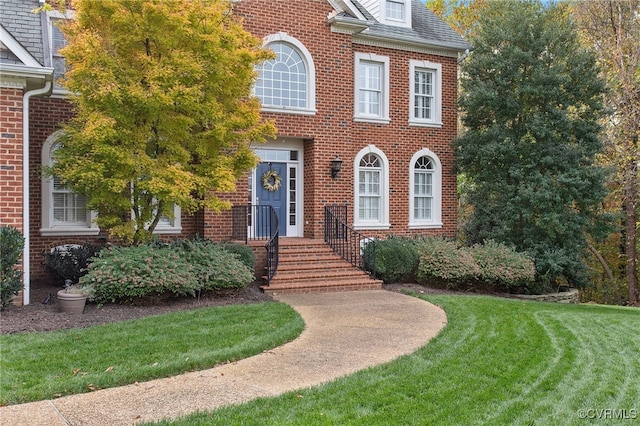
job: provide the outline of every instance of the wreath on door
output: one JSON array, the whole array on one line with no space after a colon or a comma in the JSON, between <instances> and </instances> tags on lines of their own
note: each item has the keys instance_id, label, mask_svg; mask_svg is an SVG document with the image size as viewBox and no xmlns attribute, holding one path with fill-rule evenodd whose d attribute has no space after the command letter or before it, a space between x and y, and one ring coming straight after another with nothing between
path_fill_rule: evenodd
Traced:
<instances>
[{"instance_id":1,"label":"wreath on door","mask_svg":"<svg viewBox=\"0 0 640 426\"><path fill-rule=\"evenodd\" d=\"M261 180L263 188L270 192L274 192L279 190L281 186L282 179L280 175L277 171L269 169L262 176Z\"/></svg>"}]
</instances>

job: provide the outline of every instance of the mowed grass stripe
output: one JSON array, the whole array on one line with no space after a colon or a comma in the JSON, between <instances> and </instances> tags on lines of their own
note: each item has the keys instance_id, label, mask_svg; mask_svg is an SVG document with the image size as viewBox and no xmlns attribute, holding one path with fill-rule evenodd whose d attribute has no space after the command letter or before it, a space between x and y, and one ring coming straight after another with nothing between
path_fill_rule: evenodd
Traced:
<instances>
[{"instance_id":1,"label":"mowed grass stripe","mask_svg":"<svg viewBox=\"0 0 640 426\"><path fill-rule=\"evenodd\" d=\"M178 425L204 425L227 424L259 425L267 418L270 425L308 424L313 425L444 425L579 425L600 423L604 420L581 418L579 410L625 410L630 415L635 408L640 415L640 338L640 311L636 309L552 304L469 296L424 295L420 296L444 308L448 316L448 326L424 348L390 363L363 371L320 387L286 394L277 398L261 399L235 407L227 407L210 413L196 414L172 423ZM629 419L606 419L606 425L631 424Z\"/></svg>"}]
</instances>

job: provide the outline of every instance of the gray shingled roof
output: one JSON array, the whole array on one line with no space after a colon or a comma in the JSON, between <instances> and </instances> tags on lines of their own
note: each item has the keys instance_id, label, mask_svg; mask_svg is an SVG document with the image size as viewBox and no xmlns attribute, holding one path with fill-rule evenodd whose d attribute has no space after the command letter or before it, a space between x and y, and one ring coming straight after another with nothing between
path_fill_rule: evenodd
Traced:
<instances>
[{"instance_id":1,"label":"gray shingled roof","mask_svg":"<svg viewBox=\"0 0 640 426\"><path fill-rule=\"evenodd\" d=\"M41 20L41 15L31 12L40 6L38 0L0 0L0 23L40 64L44 66L44 61Z\"/></svg>"},{"instance_id":2,"label":"gray shingled roof","mask_svg":"<svg viewBox=\"0 0 640 426\"><path fill-rule=\"evenodd\" d=\"M395 39L413 43L424 44L439 47L462 51L471 48L471 45L445 23L418 0L412 0L412 28L401 27L383 24L379 22L356 0L352 0L354 4L365 16L371 25L361 34L375 37Z\"/></svg>"}]
</instances>

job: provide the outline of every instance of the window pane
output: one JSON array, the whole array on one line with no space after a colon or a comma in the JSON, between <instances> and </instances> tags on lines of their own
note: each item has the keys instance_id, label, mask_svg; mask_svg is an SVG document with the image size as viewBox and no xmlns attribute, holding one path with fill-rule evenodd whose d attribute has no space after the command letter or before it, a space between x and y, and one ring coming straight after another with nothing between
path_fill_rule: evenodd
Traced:
<instances>
[{"instance_id":1,"label":"window pane","mask_svg":"<svg viewBox=\"0 0 640 426\"><path fill-rule=\"evenodd\" d=\"M433 119L434 92L434 72L430 70L415 70L414 77L414 117L421 119Z\"/></svg>"},{"instance_id":2,"label":"window pane","mask_svg":"<svg viewBox=\"0 0 640 426\"><path fill-rule=\"evenodd\" d=\"M386 0L386 16L388 19L404 21L404 9L405 7L404 0Z\"/></svg>"},{"instance_id":3,"label":"window pane","mask_svg":"<svg viewBox=\"0 0 640 426\"><path fill-rule=\"evenodd\" d=\"M379 116L382 114L381 108L382 98L382 63L362 61L359 63L358 78L359 95L358 102L358 106L359 114Z\"/></svg>"},{"instance_id":4,"label":"window pane","mask_svg":"<svg viewBox=\"0 0 640 426\"><path fill-rule=\"evenodd\" d=\"M265 61L259 69L259 76L256 82L256 94L261 100L263 106L292 107L298 107L303 108L307 107L307 73L306 66L299 52L289 45L284 43L272 43L268 47L275 52L276 58L271 60ZM283 90L277 90L271 91L271 89L285 89Z\"/></svg>"}]
</instances>

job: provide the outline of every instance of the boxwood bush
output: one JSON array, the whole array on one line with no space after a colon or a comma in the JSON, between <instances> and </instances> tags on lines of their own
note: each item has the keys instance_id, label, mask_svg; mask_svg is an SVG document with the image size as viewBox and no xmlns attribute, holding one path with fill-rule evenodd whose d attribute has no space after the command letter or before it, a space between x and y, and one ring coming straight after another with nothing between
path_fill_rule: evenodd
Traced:
<instances>
[{"instance_id":1,"label":"boxwood bush","mask_svg":"<svg viewBox=\"0 0 640 426\"><path fill-rule=\"evenodd\" d=\"M363 255L366 269L372 271L375 263L376 277L383 280L386 283L402 282L408 279L414 271L418 262L418 255L413 240L403 237L391 236L384 240L376 240L374 244L366 244Z\"/></svg>"},{"instance_id":2,"label":"boxwood bush","mask_svg":"<svg viewBox=\"0 0 640 426\"><path fill-rule=\"evenodd\" d=\"M7 226L0 226L0 309L10 305L13 299L23 287L22 280L22 272L14 267L18 263L21 256L24 245L24 239L20 232L15 228Z\"/></svg>"}]
</instances>

